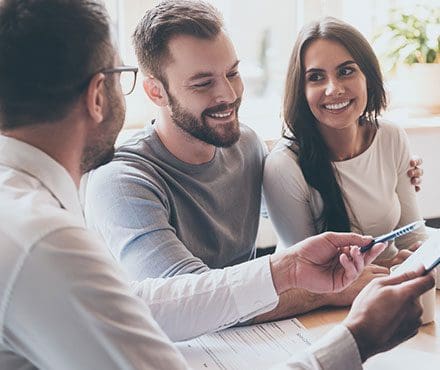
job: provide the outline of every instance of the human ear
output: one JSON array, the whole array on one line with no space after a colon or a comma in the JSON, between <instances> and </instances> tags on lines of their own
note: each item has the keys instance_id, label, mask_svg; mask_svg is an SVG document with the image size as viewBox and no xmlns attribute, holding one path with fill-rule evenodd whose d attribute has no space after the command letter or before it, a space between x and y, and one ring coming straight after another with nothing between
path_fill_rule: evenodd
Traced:
<instances>
[{"instance_id":1,"label":"human ear","mask_svg":"<svg viewBox=\"0 0 440 370\"><path fill-rule=\"evenodd\" d=\"M89 114L95 122L100 123L104 118L104 114L105 90L104 85L105 75L101 73L96 73L98 74L94 75L89 84L86 94L86 103L87 109Z\"/></svg>"},{"instance_id":2,"label":"human ear","mask_svg":"<svg viewBox=\"0 0 440 370\"><path fill-rule=\"evenodd\" d=\"M145 92L151 100L158 106L163 107L168 105L168 95L164 87L162 82L153 76L149 76L143 80L143 87Z\"/></svg>"}]
</instances>

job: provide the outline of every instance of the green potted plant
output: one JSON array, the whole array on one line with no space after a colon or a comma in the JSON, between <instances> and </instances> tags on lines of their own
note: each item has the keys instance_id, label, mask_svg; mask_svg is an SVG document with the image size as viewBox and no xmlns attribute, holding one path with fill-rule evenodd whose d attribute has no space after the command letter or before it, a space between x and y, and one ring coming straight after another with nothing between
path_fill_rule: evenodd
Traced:
<instances>
[{"instance_id":1,"label":"green potted plant","mask_svg":"<svg viewBox=\"0 0 440 370\"><path fill-rule=\"evenodd\" d=\"M376 43L382 51L382 62L385 72L394 73L398 86L394 86L391 102L397 105L424 110L430 113L440 113L440 7L419 6L414 7L412 12L393 9L390 15L391 20L380 32L376 37Z\"/></svg>"}]
</instances>

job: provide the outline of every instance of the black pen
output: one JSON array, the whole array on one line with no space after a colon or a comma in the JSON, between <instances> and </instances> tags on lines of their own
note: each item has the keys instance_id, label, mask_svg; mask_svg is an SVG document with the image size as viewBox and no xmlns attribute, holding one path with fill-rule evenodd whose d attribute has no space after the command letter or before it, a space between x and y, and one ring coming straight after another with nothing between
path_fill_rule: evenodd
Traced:
<instances>
[{"instance_id":1,"label":"black pen","mask_svg":"<svg viewBox=\"0 0 440 370\"><path fill-rule=\"evenodd\" d=\"M391 232L375 238L367 245L360 248L360 251L363 253L367 251L372 248L375 244L393 240L396 238L411 232L425 224L425 220L420 220L415 222L414 222L407 225L401 228L395 230Z\"/></svg>"}]
</instances>

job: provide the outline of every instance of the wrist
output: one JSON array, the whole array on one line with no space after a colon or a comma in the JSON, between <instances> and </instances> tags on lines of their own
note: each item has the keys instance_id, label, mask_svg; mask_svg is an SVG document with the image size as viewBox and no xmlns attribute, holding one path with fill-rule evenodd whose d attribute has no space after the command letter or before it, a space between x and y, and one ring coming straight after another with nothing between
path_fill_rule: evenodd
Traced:
<instances>
[{"instance_id":1,"label":"wrist","mask_svg":"<svg viewBox=\"0 0 440 370\"><path fill-rule=\"evenodd\" d=\"M285 253L276 253L270 256L270 265L273 283L276 291L278 295L280 295L288 290L292 289L297 287L295 278L296 264L295 259L291 253L283 252Z\"/></svg>"},{"instance_id":2,"label":"wrist","mask_svg":"<svg viewBox=\"0 0 440 370\"><path fill-rule=\"evenodd\" d=\"M360 321L358 322L345 320L343 323L348 329L351 333L357 345L359 353L362 363L366 361L370 357L374 354L373 348L373 344L369 338L368 332L366 329L364 324Z\"/></svg>"},{"instance_id":3,"label":"wrist","mask_svg":"<svg viewBox=\"0 0 440 370\"><path fill-rule=\"evenodd\" d=\"M321 294L320 294L322 298L322 305L329 306L340 306L340 303L338 299L339 293L323 293Z\"/></svg>"}]
</instances>

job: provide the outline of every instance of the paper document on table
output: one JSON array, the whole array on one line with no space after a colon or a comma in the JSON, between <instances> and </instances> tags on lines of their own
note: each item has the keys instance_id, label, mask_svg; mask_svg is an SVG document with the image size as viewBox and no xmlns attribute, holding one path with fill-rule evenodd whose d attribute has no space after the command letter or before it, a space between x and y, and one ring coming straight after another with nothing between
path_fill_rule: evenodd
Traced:
<instances>
[{"instance_id":1,"label":"paper document on table","mask_svg":"<svg viewBox=\"0 0 440 370\"><path fill-rule=\"evenodd\" d=\"M193 369L208 369L241 370L250 368L254 370L265 369L279 363L308 348L311 343L307 329L296 319L290 319L281 321L243 327L231 328L212 334L208 334L192 340L178 343L177 346Z\"/></svg>"}]
</instances>

